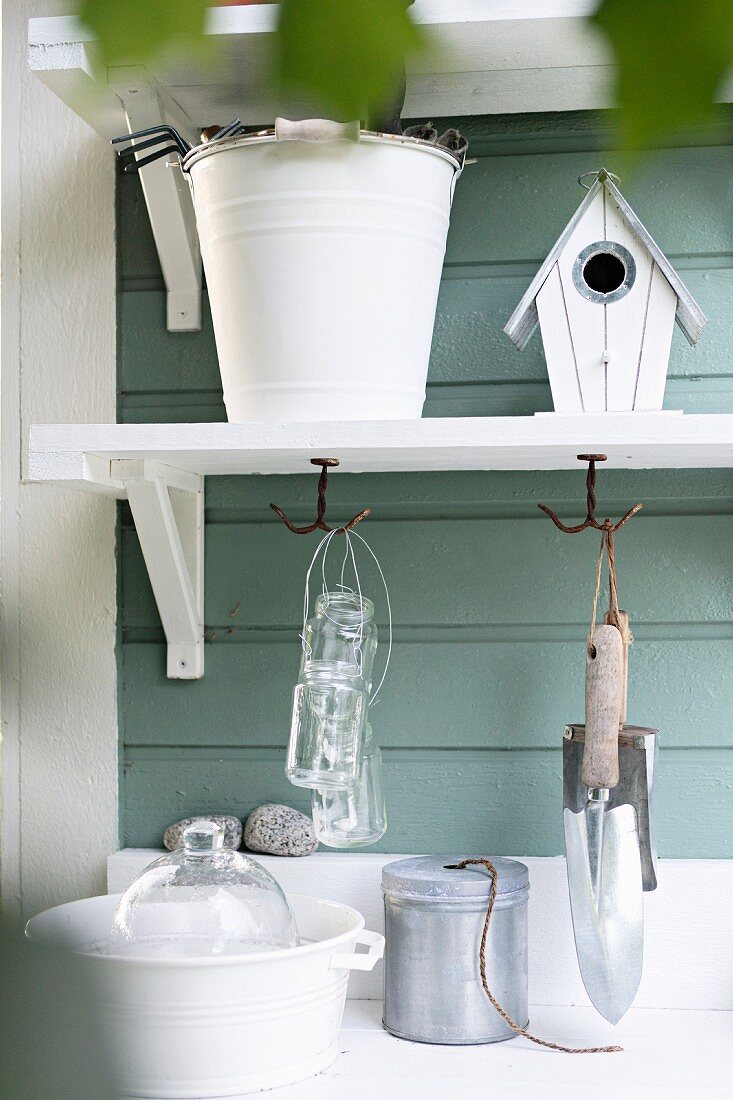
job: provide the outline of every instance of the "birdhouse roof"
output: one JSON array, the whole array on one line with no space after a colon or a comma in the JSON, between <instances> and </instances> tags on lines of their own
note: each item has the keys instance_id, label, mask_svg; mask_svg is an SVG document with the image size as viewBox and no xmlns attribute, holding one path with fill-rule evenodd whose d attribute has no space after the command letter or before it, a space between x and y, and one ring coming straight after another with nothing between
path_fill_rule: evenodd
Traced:
<instances>
[{"instance_id":1,"label":"birdhouse roof","mask_svg":"<svg viewBox=\"0 0 733 1100\"><path fill-rule=\"evenodd\" d=\"M538 323L536 299L539 292L562 252L571 235L594 199L602 188L613 199L631 229L650 254L677 296L676 321L689 343L693 345L697 342L708 319L666 257L614 183L606 169L601 169L583 201L553 247L503 330L520 350L525 346Z\"/></svg>"}]
</instances>

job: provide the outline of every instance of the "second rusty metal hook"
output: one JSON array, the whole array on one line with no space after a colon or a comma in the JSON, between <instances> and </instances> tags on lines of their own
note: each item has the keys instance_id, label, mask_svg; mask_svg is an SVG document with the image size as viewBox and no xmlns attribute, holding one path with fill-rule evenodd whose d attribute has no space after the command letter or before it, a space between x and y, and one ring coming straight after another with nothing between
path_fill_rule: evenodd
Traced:
<instances>
[{"instance_id":1,"label":"second rusty metal hook","mask_svg":"<svg viewBox=\"0 0 733 1100\"><path fill-rule=\"evenodd\" d=\"M284 511L272 502L269 506L273 509L290 531L296 534L309 534L316 530L327 532L335 531L336 535L350 530L370 514L371 510L367 508L355 516L345 525L334 529L325 523L326 503L326 494L328 479L328 469L339 465L339 460L334 458L314 458L310 460L312 464L321 467L321 473L318 483L317 519L311 524L303 527L295 527Z\"/></svg>"},{"instance_id":2,"label":"second rusty metal hook","mask_svg":"<svg viewBox=\"0 0 733 1100\"><path fill-rule=\"evenodd\" d=\"M600 524L595 516L596 500L595 490L596 474L596 462L606 461L607 456L603 454L582 454L577 456L579 461L588 462L588 470L586 478L587 502L587 512L585 520L581 524L574 526L566 526L548 506L541 503L537 506L550 517L558 529L569 534L578 533L590 527L609 532L613 532L619 529L634 515L642 509L643 505L639 503L630 508L622 518L614 525L608 517Z\"/></svg>"}]
</instances>

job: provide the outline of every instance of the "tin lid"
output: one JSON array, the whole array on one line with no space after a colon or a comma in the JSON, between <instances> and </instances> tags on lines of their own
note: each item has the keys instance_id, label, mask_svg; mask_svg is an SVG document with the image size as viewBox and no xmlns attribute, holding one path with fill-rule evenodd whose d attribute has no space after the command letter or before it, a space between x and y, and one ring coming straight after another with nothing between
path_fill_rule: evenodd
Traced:
<instances>
[{"instance_id":1,"label":"tin lid","mask_svg":"<svg viewBox=\"0 0 733 1100\"><path fill-rule=\"evenodd\" d=\"M451 899L468 898L489 898L491 879L486 868L477 864L459 870L446 868L446 864L455 864L468 857L461 855L436 856L430 855L395 861L384 866L382 872L382 887L385 892L397 896ZM528 867L519 861L502 857L489 857L498 874L497 891L498 897L526 888L529 883Z\"/></svg>"}]
</instances>

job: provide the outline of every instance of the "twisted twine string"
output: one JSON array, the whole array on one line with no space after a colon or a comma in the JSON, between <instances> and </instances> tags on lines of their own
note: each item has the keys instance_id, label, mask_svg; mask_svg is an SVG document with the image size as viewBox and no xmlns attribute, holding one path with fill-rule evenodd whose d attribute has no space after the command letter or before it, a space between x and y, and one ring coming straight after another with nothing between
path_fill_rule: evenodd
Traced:
<instances>
[{"instance_id":1,"label":"twisted twine string","mask_svg":"<svg viewBox=\"0 0 733 1100\"><path fill-rule=\"evenodd\" d=\"M595 657L595 652L593 644L593 640L596 623L597 611L597 607L600 591L603 559L606 546L606 532L604 528L602 533L600 546L596 564L596 569L595 584L590 625L587 643L587 650L591 657Z\"/></svg>"},{"instance_id":2,"label":"twisted twine string","mask_svg":"<svg viewBox=\"0 0 733 1100\"><path fill-rule=\"evenodd\" d=\"M597 607L600 591L604 553L608 560L609 580L609 598L608 621L620 630L624 645L629 645L633 640L627 621L619 615L620 609L618 591L618 584L613 533L614 529L608 518L602 526L601 542L597 559L594 591L591 620L587 643L588 651L593 657L593 640L596 623Z\"/></svg>"},{"instance_id":3,"label":"twisted twine string","mask_svg":"<svg viewBox=\"0 0 733 1100\"><path fill-rule=\"evenodd\" d=\"M485 858L469 858L452 865L446 865L446 869L463 869L470 865L482 865L488 872L491 879L488 906L483 926L479 950L480 972L483 989L492 1006L512 1031L536 1044L552 1050L572 1054L620 1052L624 1049L619 1046L608 1046L577 1048L570 1047L537 1038L515 1022L501 1006L490 990L487 977L486 949L491 918L497 893L498 873L490 860Z\"/></svg>"}]
</instances>

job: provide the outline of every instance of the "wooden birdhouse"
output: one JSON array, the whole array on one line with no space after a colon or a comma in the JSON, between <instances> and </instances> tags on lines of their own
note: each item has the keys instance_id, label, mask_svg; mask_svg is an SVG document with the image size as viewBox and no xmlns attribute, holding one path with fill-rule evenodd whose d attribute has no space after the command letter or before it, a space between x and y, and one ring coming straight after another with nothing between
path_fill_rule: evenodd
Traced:
<instances>
[{"instance_id":1,"label":"wooden birdhouse","mask_svg":"<svg viewBox=\"0 0 733 1100\"><path fill-rule=\"evenodd\" d=\"M600 169L576 213L562 233L504 329L518 349L525 347L539 320L555 412L661 410L675 318L690 345L695 345L708 319L605 170Z\"/></svg>"}]
</instances>

